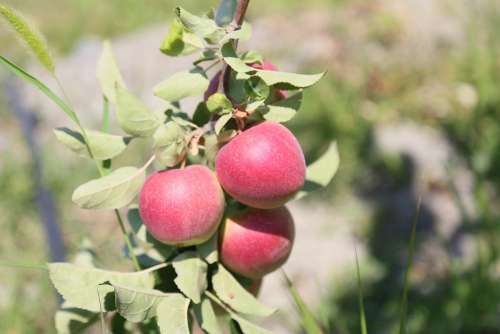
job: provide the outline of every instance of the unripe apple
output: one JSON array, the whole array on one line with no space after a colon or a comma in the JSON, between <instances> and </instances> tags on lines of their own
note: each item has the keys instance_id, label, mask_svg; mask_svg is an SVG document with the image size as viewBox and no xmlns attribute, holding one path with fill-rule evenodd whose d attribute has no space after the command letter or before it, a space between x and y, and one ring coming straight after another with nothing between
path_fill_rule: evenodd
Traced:
<instances>
[{"instance_id":1,"label":"unripe apple","mask_svg":"<svg viewBox=\"0 0 500 334\"><path fill-rule=\"evenodd\" d=\"M144 184L140 194L139 207L141 217L149 233L158 240L167 244L182 246L188 246L202 243L209 239L216 231L222 218L224 210L224 196L221 188L213 172L207 167L200 165L193 165L182 169L175 169L157 172L151 175Z\"/></svg>"},{"instance_id":2,"label":"unripe apple","mask_svg":"<svg viewBox=\"0 0 500 334\"><path fill-rule=\"evenodd\" d=\"M221 72L219 70L210 81L208 89L204 92L204 100L207 101L209 97L217 92L219 85ZM259 70L278 71L278 67L271 62L265 60L260 63L256 63L249 65L252 67ZM281 90L277 89L274 92L274 100L279 101L287 98L289 93L285 90Z\"/></svg>"},{"instance_id":3,"label":"unripe apple","mask_svg":"<svg viewBox=\"0 0 500 334\"><path fill-rule=\"evenodd\" d=\"M217 176L223 188L236 200L251 207L266 209L275 208L281 206L294 196L304 185L306 169L304 155L299 143L292 133L285 127L280 124L267 121L248 129L238 135L227 144L221 148L216 157L215 162Z\"/></svg>"},{"instance_id":4,"label":"unripe apple","mask_svg":"<svg viewBox=\"0 0 500 334\"><path fill-rule=\"evenodd\" d=\"M227 268L236 273L249 278L258 279L282 266L288 258L292 248L294 237L294 221L286 206L269 210L251 209L226 219L220 236L219 254L221 261Z\"/></svg>"}]
</instances>

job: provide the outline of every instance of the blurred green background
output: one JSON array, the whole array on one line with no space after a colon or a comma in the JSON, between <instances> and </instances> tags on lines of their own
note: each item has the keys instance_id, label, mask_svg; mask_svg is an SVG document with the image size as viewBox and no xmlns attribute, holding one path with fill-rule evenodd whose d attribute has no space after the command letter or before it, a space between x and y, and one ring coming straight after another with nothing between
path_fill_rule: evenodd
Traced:
<instances>
[{"instance_id":1,"label":"blurred green background","mask_svg":"<svg viewBox=\"0 0 500 334\"><path fill-rule=\"evenodd\" d=\"M398 311L411 217L419 193L425 200L417 236L417 263L410 278L408 333L500 333L500 264L499 260L500 186L500 1L461 1L319 0L313 1L252 1L249 20L275 16L290 21L301 15L329 15L321 30L326 37L318 42L328 54L300 62L301 71L328 69L326 78L307 93L302 111L289 125L297 134L310 161L318 156L334 138L338 141L342 160L340 172L331 187L312 199L337 208L352 198L368 203L367 218L361 221L351 220L357 235L367 248L366 269L363 287L369 332L374 333L394 333L398 325ZM217 1L119 0L11 0L5 2L31 18L46 36L55 53L61 57L70 54L82 38L90 35L102 38L114 38L156 24L167 23L176 4L199 12ZM0 94L0 227L0 262L5 263L43 263L47 261L47 246L37 213L30 158L19 123L6 107L6 95ZM118 231L106 213L90 215L75 209L69 201L73 187L92 176L92 168L74 159L62 168L57 161L64 156L63 148L44 147L42 157L44 163L43 182L54 193L65 242L69 252L76 249L83 236L88 236L105 256L101 258L103 265L115 263L120 255ZM52 317L57 305L47 278L37 270L0 268L0 333L51 333L53 328ZM422 179L417 172L421 167L410 155L385 151L378 146L377 133L392 124L410 124L425 133L431 128L454 154L444 167L446 177ZM352 281L334 282L328 287L329 295L314 309L329 333L359 333L357 287ZM442 218L424 205L427 193L446 194L459 210L459 225L451 238L436 238ZM1 53L22 62L27 62L26 52L5 28L0 30ZM423 259L430 240L438 243L444 254L432 255L446 264L438 269L418 261L420 253ZM408 140L393 134L391 141L408 141L431 158L437 147L420 138L418 133ZM471 180L465 199L456 188L463 175L455 170L459 164ZM472 251L456 254L454 239L466 239ZM279 57L285 60L295 53L309 53L297 47ZM282 32L291 36L308 27L299 27ZM419 16L413 14L413 8L422 9ZM0 69L0 82L7 73ZM379 269L371 274L371 263ZM281 39L279 35L265 38Z\"/></svg>"}]
</instances>

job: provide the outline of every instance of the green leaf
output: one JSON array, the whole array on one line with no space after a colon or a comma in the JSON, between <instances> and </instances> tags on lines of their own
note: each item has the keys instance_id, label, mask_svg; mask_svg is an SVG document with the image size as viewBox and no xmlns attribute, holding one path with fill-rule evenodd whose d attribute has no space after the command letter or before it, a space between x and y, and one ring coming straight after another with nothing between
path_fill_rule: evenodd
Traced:
<instances>
[{"instance_id":1,"label":"green leaf","mask_svg":"<svg viewBox=\"0 0 500 334\"><path fill-rule=\"evenodd\" d=\"M208 267L206 263L199 258L195 252L184 252L175 258L172 263L177 275L174 281L181 292L189 298L196 304L200 303L202 294L203 294L207 287L207 271Z\"/></svg>"},{"instance_id":2,"label":"green leaf","mask_svg":"<svg viewBox=\"0 0 500 334\"><path fill-rule=\"evenodd\" d=\"M234 314L231 315L232 319L236 321L244 334L272 334L272 332L259 326L258 326L243 318Z\"/></svg>"},{"instance_id":3,"label":"green leaf","mask_svg":"<svg viewBox=\"0 0 500 334\"><path fill-rule=\"evenodd\" d=\"M252 64L262 62L263 60L263 56L254 51L247 51L241 55L241 59L244 63L248 64Z\"/></svg>"},{"instance_id":4,"label":"green leaf","mask_svg":"<svg viewBox=\"0 0 500 334\"><path fill-rule=\"evenodd\" d=\"M216 293L221 300L232 308L234 311L245 314L264 317L268 316L274 313L276 309L274 309L262 304L237 281L230 272L225 269L222 265L219 265L217 271L212 279L213 287Z\"/></svg>"},{"instance_id":5,"label":"green leaf","mask_svg":"<svg viewBox=\"0 0 500 334\"><path fill-rule=\"evenodd\" d=\"M246 41L250 39L252 35L252 29L251 25L247 22L244 22L242 26L238 29L230 32L225 35L224 36L221 40L220 43L225 43L231 40L235 40Z\"/></svg>"},{"instance_id":6,"label":"green leaf","mask_svg":"<svg viewBox=\"0 0 500 334\"><path fill-rule=\"evenodd\" d=\"M337 172L340 162L338 150L336 142L332 142L323 156L307 167L306 174L306 180L303 188L295 197L295 199L299 199L318 189L325 187L329 184Z\"/></svg>"},{"instance_id":7,"label":"green leaf","mask_svg":"<svg viewBox=\"0 0 500 334\"><path fill-rule=\"evenodd\" d=\"M232 118L232 114L223 114L223 115L219 117L219 118L216 122L214 127L215 129L216 134L220 134L224 127Z\"/></svg>"},{"instance_id":8,"label":"green leaf","mask_svg":"<svg viewBox=\"0 0 500 334\"><path fill-rule=\"evenodd\" d=\"M120 154L126 149L127 145L131 139L120 136L107 134L102 132L90 130L85 130L94 159L99 160L105 160L114 158ZM59 128L54 130L57 139L72 151L83 157L90 158L90 156L84 139L81 133L67 128Z\"/></svg>"},{"instance_id":9,"label":"green leaf","mask_svg":"<svg viewBox=\"0 0 500 334\"><path fill-rule=\"evenodd\" d=\"M114 104L118 103L117 102L116 93L116 87L125 88L125 84L123 78L119 69L113 53L111 45L109 41L103 41L103 49L99 60L97 66L97 77L99 81L102 91L105 97Z\"/></svg>"},{"instance_id":10,"label":"green leaf","mask_svg":"<svg viewBox=\"0 0 500 334\"><path fill-rule=\"evenodd\" d=\"M69 306L67 303L64 303L61 308L61 309L56 312L55 317L55 327L58 334L74 334L81 333L87 328L91 325L98 320L98 313L92 312Z\"/></svg>"},{"instance_id":11,"label":"green leaf","mask_svg":"<svg viewBox=\"0 0 500 334\"><path fill-rule=\"evenodd\" d=\"M323 331L310 310L303 300L293 284L286 274L283 272L284 277L286 281L288 289L291 294L298 309L301 320L301 324L306 333L311 334L324 334Z\"/></svg>"},{"instance_id":12,"label":"green leaf","mask_svg":"<svg viewBox=\"0 0 500 334\"><path fill-rule=\"evenodd\" d=\"M167 101L174 102L190 96L197 96L203 94L207 89L209 85L209 81L204 73L198 69L194 69L189 72L185 71L176 73L166 80L157 85L154 89L154 94L159 97Z\"/></svg>"},{"instance_id":13,"label":"green leaf","mask_svg":"<svg viewBox=\"0 0 500 334\"><path fill-rule=\"evenodd\" d=\"M232 111L232 104L227 97L223 94L219 93L215 93L209 97L206 103L207 108L210 112L220 114L224 114L231 113Z\"/></svg>"},{"instance_id":14,"label":"green leaf","mask_svg":"<svg viewBox=\"0 0 500 334\"><path fill-rule=\"evenodd\" d=\"M154 132L161 124L161 120L147 107L140 100L125 89L119 86L116 87L117 101L117 115L118 121L122 129L127 133L135 136L144 137L151 136Z\"/></svg>"},{"instance_id":15,"label":"green leaf","mask_svg":"<svg viewBox=\"0 0 500 334\"><path fill-rule=\"evenodd\" d=\"M245 81L245 90L246 92L251 98L259 100L266 100L270 93L270 87L265 84L263 80L257 77L252 77Z\"/></svg>"},{"instance_id":16,"label":"green leaf","mask_svg":"<svg viewBox=\"0 0 500 334\"><path fill-rule=\"evenodd\" d=\"M283 84L297 88L306 88L311 86L318 82L324 75L326 73L314 74L310 75L300 74L285 72L273 71L259 70L256 75L262 79L267 85L271 86L279 84Z\"/></svg>"},{"instance_id":17,"label":"green leaf","mask_svg":"<svg viewBox=\"0 0 500 334\"><path fill-rule=\"evenodd\" d=\"M272 104L263 106L258 109L266 120L283 123L288 121L292 119L300 108L302 103L303 93L299 92L291 96L286 99L276 102Z\"/></svg>"},{"instance_id":18,"label":"green leaf","mask_svg":"<svg viewBox=\"0 0 500 334\"><path fill-rule=\"evenodd\" d=\"M179 294L176 294L170 298L167 298L161 301L157 307L157 321L161 334L189 334L188 311L190 301Z\"/></svg>"},{"instance_id":19,"label":"green leaf","mask_svg":"<svg viewBox=\"0 0 500 334\"><path fill-rule=\"evenodd\" d=\"M197 126L201 127L208 123L210 120L210 111L209 111L205 102L200 102L197 106L195 111L193 115L193 121Z\"/></svg>"},{"instance_id":20,"label":"green leaf","mask_svg":"<svg viewBox=\"0 0 500 334\"><path fill-rule=\"evenodd\" d=\"M185 131L175 122L172 121L159 127L153 135L155 154L160 163L168 167L173 167L182 161L186 155L187 149L185 138Z\"/></svg>"},{"instance_id":21,"label":"green leaf","mask_svg":"<svg viewBox=\"0 0 500 334\"><path fill-rule=\"evenodd\" d=\"M256 69L249 66L237 55L232 42L226 42L221 49L221 53L223 57L225 62L235 71L239 73L250 73L254 74L258 71Z\"/></svg>"},{"instance_id":22,"label":"green leaf","mask_svg":"<svg viewBox=\"0 0 500 334\"><path fill-rule=\"evenodd\" d=\"M177 17L184 27L189 31L200 37L207 38L212 37L216 32L221 31L215 22L215 21L206 17L197 16L191 13L180 7L177 7L175 11Z\"/></svg>"},{"instance_id":23,"label":"green leaf","mask_svg":"<svg viewBox=\"0 0 500 334\"><path fill-rule=\"evenodd\" d=\"M202 244L197 246L197 250L201 257L203 258L210 264L216 263L218 260L218 239L219 237L217 232L211 239Z\"/></svg>"},{"instance_id":24,"label":"green leaf","mask_svg":"<svg viewBox=\"0 0 500 334\"><path fill-rule=\"evenodd\" d=\"M231 42L227 42L221 49L221 53L226 63L236 72L241 73L258 76L260 78L269 86L280 85L287 89L296 88L306 88L311 86L318 82L323 77L325 73L309 75L275 71L263 70L258 70L248 65L237 55Z\"/></svg>"},{"instance_id":25,"label":"green leaf","mask_svg":"<svg viewBox=\"0 0 500 334\"><path fill-rule=\"evenodd\" d=\"M88 182L78 187L74 192L72 198L73 202L85 209L118 209L127 205L135 198L143 184L146 177L144 168L139 169L135 167L122 167L103 177Z\"/></svg>"},{"instance_id":26,"label":"green leaf","mask_svg":"<svg viewBox=\"0 0 500 334\"><path fill-rule=\"evenodd\" d=\"M168 298L170 298L180 294L170 293L164 293L158 290L124 286L113 284L113 287L115 291L115 300L116 308L119 314L129 321L135 323L141 323L149 320L157 315L157 307L159 303Z\"/></svg>"},{"instance_id":27,"label":"green leaf","mask_svg":"<svg viewBox=\"0 0 500 334\"><path fill-rule=\"evenodd\" d=\"M53 101L61 110L65 112L72 121L79 125L80 122L76 114L71 107L69 107L66 103L44 84L36 78L31 75L25 71L17 65L11 62L3 56L0 56L0 63L2 63L14 74L20 78L33 85L39 89L43 93Z\"/></svg>"},{"instance_id":28,"label":"green leaf","mask_svg":"<svg viewBox=\"0 0 500 334\"><path fill-rule=\"evenodd\" d=\"M223 334L217 320L216 314L215 314L213 306L211 302L208 298L203 298L200 304L194 306L194 312L198 322L204 331L209 334Z\"/></svg>"},{"instance_id":29,"label":"green leaf","mask_svg":"<svg viewBox=\"0 0 500 334\"><path fill-rule=\"evenodd\" d=\"M0 4L0 14L6 21L18 34L21 39L28 45L29 49L33 52L40 63L49 71L53 74L55 74L55 65L44 37L30 22L19 13L6 5Z\"/></svg>"},{"instance_id":30,"label":"green leaf","mask_svg":"<svg viewBox=\"0 0 500 334\"><path fill-rule=\"evenodd\" d=\"M83 267L68 263L52 263L48 265L50 278L56 289L71 306L94 312L99 312L101 308L101 301L104 309L109 309L109 297L113 291L112 286L102 284L107 283L124 285L129 287L152 288L154 284L153 268L144 271L131 273L124 273L104 270L88 267ZM97 291L98 287L101 300L99 300Z\"/></svg>"},{"instance_id":31,"label":"green leaf","mask_svg":"<svg viewBox=\"0 0 500 334\"><path fill-rule=\"evenodd\" d=\"M215 20L218 26L225 26L229 24L233 19L237 5L237 0L222 0L219 5L216 12L215 16Z\"/></svg>"},{"instance_id":32,"label":"green leaf","mask_svg":"<svg viewBox=\"0 0 500 334\"><path fill-rule=\"evenodd\" d=\"M160 45L160 50L164 53L170 56L174 56L187 55L197 51L205 47L203 39L189 32L185 31L184 27L178 19L173 19L170 29L161 46Z\"/></svg>"}]
</instances>

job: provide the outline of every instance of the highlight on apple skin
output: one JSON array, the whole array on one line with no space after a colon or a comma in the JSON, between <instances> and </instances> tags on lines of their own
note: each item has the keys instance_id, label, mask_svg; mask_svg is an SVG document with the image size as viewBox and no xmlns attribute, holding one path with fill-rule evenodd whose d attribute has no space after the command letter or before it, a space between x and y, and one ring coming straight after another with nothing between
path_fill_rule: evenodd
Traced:
<instances>
[{"instance_id":1,"label":"highlight on apple skin","mask_svg":"<svg viewBox=\"0 0 500 334\"><path fill-rule=\"evenodd\" d=\"M185 168L157 172L151 175L144 184L139 197L139 209L141 217L147 229L152 236L163 243L180 246L190 246L205 242L215 233L222 219L224 210L224 195L215 175L208 167L200 165L193 165Z\"/></svg>"},{"instance_id":2,"label":"highlight on apple skin","mask_svg":"<svg viewBox=\"0 0 500 334\"><path fill-rule=\"evenodd\" d=\"M226 219L223 226L219 242L219 256L222 263L233 272L252 279L259 279L282 266L288 258L291 252L294 240L294 221L286 206L270 210L250 209Z\"/></svg>"},{"instance_id":3,"label":"highlight on apple skin","mask_svg":"<svg viewBox=\"0 0 500 334\"><path fill-rule=\"evenodd\" d=\"M304 155L299 143L292 133L281 124L266 121L250 128L239 134L227 144L221 148L216 157L215 164L217 176L222 186L233 198L242 203L255 208L269 209L281 206L291 199L303 186L305 181L306 167Z\"/></svg>"}]
</instances>

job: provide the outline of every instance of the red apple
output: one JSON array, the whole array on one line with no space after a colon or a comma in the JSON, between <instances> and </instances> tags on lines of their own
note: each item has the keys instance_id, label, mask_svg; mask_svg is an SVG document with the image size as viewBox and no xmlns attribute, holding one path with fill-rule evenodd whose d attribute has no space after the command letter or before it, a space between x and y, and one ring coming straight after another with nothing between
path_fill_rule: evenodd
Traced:
<instances>
[{"instance_id":1,"label":"red apple","mask_svg":"<svg viewBox=\"0 0 500 334\"><path fill-rule=\"evenodd\" d=\"M216 157L215 163L217 176L224 189L236 200L251 207L266 209L275 208L281 206L294 196L302 187L305 181L306 166L303 152L297 140L289 130L280 124L266 121L239 134L227 144L221 148Z\"/></svg>"},{"instance_id":2,"label":"red apple","mask_svg":"<svg viewBox=\"0 0 500 334\"><path fill-rule=\"evenodd\" d=\"M216 231L222 218L224 210L224 196L221 188L213 172L207 167L200 165L193 165L185 168L157 172L150 176L146 181L140 193L139 208L141 217L149 233L158 240L167 244L182 246L188 246L202 243L209 239Z\"/></svg>"},{"instance_id":3,"label":"red apple","mask_svg":"<svg viewBox=\"0 0 500 334\"><path fill-rule=\"evenodd\" d=\"M219 70L211 80L208 88L204 94L204 100L207 101L210 96L216 93L218 89L221 72ZM278 71L278 68L271 62L265 60L260 63L256 63L249 65L252 67L259 70ZM288 93L286 90L282 90L276 89L274 94L275 100L273 102L282 100L288 98Z\"/></svg>"},{"instance_id":4,"label":"red apple","mask_svg":"<svg viewBox=\"0 0 500 334\"><path fill-rule=\"evenodd\" d=\"M249 209L244 212L226 219L224 225L221 235L219 248L221 261L227 268L236 273L252 279L259 279L283 265L289 257L292 248L294 237L294 224L292 216L286 207L281 207L271 210Z\"/></svg>"}]
</instances>

